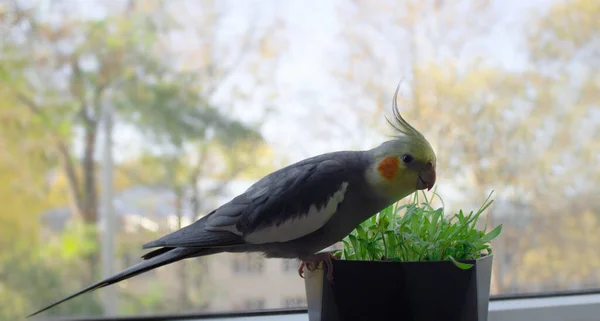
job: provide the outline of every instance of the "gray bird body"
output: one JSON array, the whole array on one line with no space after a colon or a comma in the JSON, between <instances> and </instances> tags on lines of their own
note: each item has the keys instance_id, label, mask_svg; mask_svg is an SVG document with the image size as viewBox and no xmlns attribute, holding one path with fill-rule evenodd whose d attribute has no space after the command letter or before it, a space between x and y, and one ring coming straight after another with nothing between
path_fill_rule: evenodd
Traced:
<instances>
[{"instance_id":1,"label":"gray bird body","mask_svg":"<svg viewBox=\"0 0 600 321\"><path fill-rule=\"evenodd\" d=\"M116 283L142 273L180 260L225 252L260 252L270 258L297 258L308 262L320 251L340 241L362 222L386 207L419 189L430 188L435 182L435 154L424 137L401 118L398 113L396 117L399 132L407 135L384 143L372 149L363 151L342 151L323 154L300 161L269 174L252 185L244 192L190 225L144 245L145 249L155 248L143 256L141 262L29 315L35 315L81 294Z\"/></svg>"},{"instance_id":2,"label":"gray bird body","mask_svg":"<svg viewBox=\"0 0 600 321\"><path fill-rule=\"evenodd\" d=\"M164 247L193 247L200 248L213 247L213 252L262 252L268 258L304 258L338 242L363 221L391 203L392 201L374 193L366 182L365 173L372 160L370 153L363 151L343 151L320 155L298 162L268 175L254 184L246 191L193 224L150 243L145 244L143 248ZM258 244L245 241L244 237L256 231L306 216L311 205L324 206L343 183L348 183L343 198L330 218L316 230L291 240ZM237 234L224 229L228 226L236 226Z\"/></svg>"}]
</instances>

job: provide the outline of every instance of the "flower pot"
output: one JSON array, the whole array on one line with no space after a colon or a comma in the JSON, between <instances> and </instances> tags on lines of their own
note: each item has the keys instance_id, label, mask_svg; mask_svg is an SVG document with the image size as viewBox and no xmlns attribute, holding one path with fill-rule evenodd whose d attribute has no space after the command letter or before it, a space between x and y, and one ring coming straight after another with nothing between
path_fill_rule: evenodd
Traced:
<instances>
[{"instance_id":1,"label":"flower pot","mask_svg":"<svg viewBox=\"0 0 600 321\"><path fill-rule=\"evenodd\" d=\"M383 320L440 321L487 321L492 262L493 256L489 255L479 259L460 262L474 264L470 269L464 270L457 267L451 261L417 262L361 261L333 260L333 284L326 279L327 269L325 265L321 268L310 271L305 267L304 271L306 292L308 305L309 321Z\"/></svg>"}]
</instances>

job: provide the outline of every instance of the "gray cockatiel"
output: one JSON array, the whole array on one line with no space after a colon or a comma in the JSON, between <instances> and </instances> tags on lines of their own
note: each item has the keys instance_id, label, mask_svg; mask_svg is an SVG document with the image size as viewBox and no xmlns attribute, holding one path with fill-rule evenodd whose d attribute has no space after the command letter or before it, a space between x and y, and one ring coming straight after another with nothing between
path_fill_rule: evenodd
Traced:
<instances>
[{"instance_id":1,"label":"gray cockatiel","mask_svg":"<svg viewBox=\"0 0 600 321\"><path fill-rule=\"evenodd\" d=\"M386 207L418 190L429 189L435 184L436 155L425 137L402 118L396 105L397 87L393 101L394 122L390 122L399 135L375 148L362 151L340 151L315 156L290 165L265 176L239 195L188 226L144 245L144 249L156 248L143 256L141 262L30 315L30 317L81 294L113 284L145 272L180 260L225 252L260 252L270 258L297 258L303 261L298 273L306 263L323 261L331 267L331 254L318 252L340 241L362 222Z\"/></svg>"}]
</instances>

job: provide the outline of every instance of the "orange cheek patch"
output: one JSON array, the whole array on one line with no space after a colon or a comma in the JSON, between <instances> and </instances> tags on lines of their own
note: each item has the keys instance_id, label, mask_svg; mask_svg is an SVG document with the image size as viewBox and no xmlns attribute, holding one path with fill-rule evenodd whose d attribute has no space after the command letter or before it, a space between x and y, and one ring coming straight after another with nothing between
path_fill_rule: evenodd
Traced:
<instances>
[{"instance_id":1,"label":"orange cheek patch","mask_svg":"<svg viewBox=\"0 0 600 321\"><path fill-rule=\"evenodd\" d=\"M386 157L379 163L378 168L379 174L385 179L389 180L393 179L397 172L398 171L399 159L395 157Z\"/></svg>"}]
</instances>

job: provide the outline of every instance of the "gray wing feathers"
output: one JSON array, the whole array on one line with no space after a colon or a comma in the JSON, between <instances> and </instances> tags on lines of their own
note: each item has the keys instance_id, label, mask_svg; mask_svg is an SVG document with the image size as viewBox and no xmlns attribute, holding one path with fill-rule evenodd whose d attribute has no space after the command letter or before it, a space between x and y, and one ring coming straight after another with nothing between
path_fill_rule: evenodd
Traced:
<instances>
[{"instance_id":1,"label":"gray wing feathers","mask_svg":"<svg viewBox=\"0 0 600 321\"><path fill-rule=\"evenodd\" d=\"M158 239L145 244L141 247L145 249L164 246L171 247L205 247L210 248L237 245L244 244L244 241L238 235L225 231L214 231L205 229L207 220L211 215L204 217L192 224L172 233Z\"/></svg>"},{"instance_id":2,"label":"gray wing feathers","mask_svg":"<svg viewBox=\"0 0 600 321\"><path fill-rule=\"evenodd\" d=\"M209 214L207 218L206 225L206 229L213 231L228 231L236 233L235 226L238 219L240 215L245 209L247 207L247 203L236 203L237 198L232 201L228 203Z\"/></svg>"},{"instance_id":3,"label":"gray wing feathers","mask_svg":"<svg viewBox=\"0 0 600 321\"><path fill-rule=\"evenodd\" d=\"M270 178L270 183L268 189L253 200L240 216L236 226L244 235L266 227L277 226L289 220L307 214L312 205L320 207L327 203L331 197L340 187L343 181L348 179L347 173L349 169L344 162L334 159L326 159L322 158L300 164L286 171L276 172Z\"/></svg>"},{"instance_id":4,"label":"gray wing feathers","mask_svg":"<svg viewBox=\"0 0 600 321\"><path fill-rule=\"evenodd\" d=\"M220 247L246 244L243 239L244 235L266 227L277 226L291 219L307 214L312 205L320 207L326 204L344 181L357 172L349 163L360 165L360 162L352 161L357 159L356 153L338 153L338 155L320 155L288 166L266 176L251 186L243 193L196 222L182 229L144 245L143 249L162 246L173 247Z\"/></svg>"}]
</instances>

